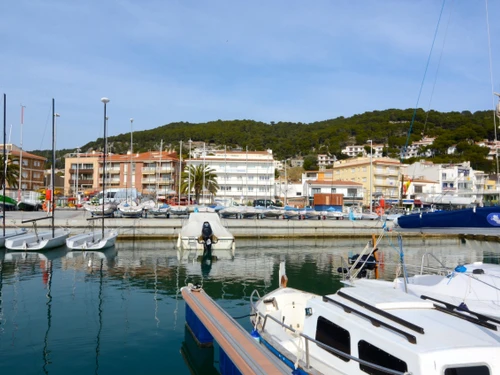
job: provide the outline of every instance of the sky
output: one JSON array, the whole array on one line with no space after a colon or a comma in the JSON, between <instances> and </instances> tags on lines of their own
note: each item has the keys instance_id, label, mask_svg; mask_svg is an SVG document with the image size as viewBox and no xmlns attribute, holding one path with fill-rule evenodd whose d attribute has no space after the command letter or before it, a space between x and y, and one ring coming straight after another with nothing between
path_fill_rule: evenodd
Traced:
<instances>
[{"instance_id":1,"label":"sky","mask_svg":"<svg viewBox=\"0 0 500 375\"><path fill-rule=\"evenodd\" d=\"M493 110L496 98L491 91L500 92L500 22L500 3L496 1L445 0L414 0L248 0L2 0L0 4L0 94L7 94L7 140L28 150L51 149L51 99L55 99L57 118L57 148L76 148L103 136L104 122L102 97L108 97L108 136L152 129L176 121L203 122L215 120L248 119L267 122L289 121L306 123L390 108L422 108L442 111ZM24 123L21 127L21 105L25 106Z\"/></svg>"}]
</instances>

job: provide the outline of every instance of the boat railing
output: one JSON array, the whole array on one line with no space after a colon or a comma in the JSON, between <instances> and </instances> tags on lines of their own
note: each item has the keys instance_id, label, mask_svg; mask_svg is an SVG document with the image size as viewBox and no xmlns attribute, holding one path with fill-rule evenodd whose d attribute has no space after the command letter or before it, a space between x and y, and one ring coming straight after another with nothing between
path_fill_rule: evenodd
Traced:
<instances>
[{"instance_id":1,"label":"boat railing","mask_svg":"<svg viewBox=\"0 0 500 375\"><path fill-rule=\"evenodd\" d=\"M342 274L342 280L345 281L351 279L351 270L347 260L341 255L340 256L341 267L343 271ZM344 271L345 269L345 273Z\"/></svg>"},{"instance_id":2,"label":"boat railing","mask_svg":"<svg viewBox=\"0 0 500 375\"><path fill-rule=\"evenodd\" d=\"M423 275L424 269L425 266L426 271L427 270L432 270L434 274L435 272L442 274L441 273L449 271L449 268L444 265L435 255L429 252L427 252L422 255L422 259L420 267L420 275ZM432 257L440 266L440 267L436 269L429 266L429 257ZM426 261L427 265L423 266Z\"/></svg>"},{"instance_id":3,"label":"boat railing","mask_svg":"<svg viewBox=\"0 0 500 375\"><path fill-rule=\"evenodd\" d=\"M258 299L261 299L260 295L256 289L251 293L250 300L252 314L259 316L256 319L255 329L257 329L257 325L261 319L263 319L261 331L264 331L268 318L283 328L290 331L304 339L305 345L305 359L306 369L310 369L310 363L309 342L314 343L323 349L337 356L358 362L358 363L376 370L381 371L386 374L395 375L408 375L410 372L403 372L384 367L364 360L327 345L301 332L299 332L292 327L282 322L272 315L259 312L253 300L255 295L257 295Z\"/></svg>"}]
</instances>

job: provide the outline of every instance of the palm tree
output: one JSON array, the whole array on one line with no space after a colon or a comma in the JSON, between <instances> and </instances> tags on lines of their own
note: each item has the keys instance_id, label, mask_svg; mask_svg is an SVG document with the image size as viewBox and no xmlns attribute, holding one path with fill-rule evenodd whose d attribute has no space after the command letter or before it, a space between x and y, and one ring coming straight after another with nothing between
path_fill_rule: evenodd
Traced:
<instances>
[{"instance_id":1,"label":"palm tree","mask_svg":"<svg viewBox=\"0 0 500 375\"><path fill-rule=\"evenodd\" d=\"M18 188L19 172L19 163L15 164L14 161L19 160L11 157L7 159L7 168L5 178L7 185L11 188ZM3 181L4 177L5 166L3 155L0 155L0 181Z\"/></svg>"},{"instance_id":2,"label":"palm tree","mask_svg":"<svg viewBox=\"0 0 500 375\"><path fill-rule=\"evenodd\" d=\"M217 181L217 176L214 169L212 169L208 166L198 165L199 166L190 165L182 172L181 179L181 193L186 194L188 193L188 186L190 189L190 195L194 191L196 202L198 202L201 194L203 190L203 180L205 183L205 190L208 190L212 195L216 194L219 188Z\"/></svg>"}]
</instances>

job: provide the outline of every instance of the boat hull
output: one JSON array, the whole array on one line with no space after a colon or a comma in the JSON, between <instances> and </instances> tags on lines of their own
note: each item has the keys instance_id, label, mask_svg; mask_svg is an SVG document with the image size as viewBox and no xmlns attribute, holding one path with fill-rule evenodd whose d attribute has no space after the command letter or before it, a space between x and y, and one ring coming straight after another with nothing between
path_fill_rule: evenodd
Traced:
<instances>
[{"instance_id":1,"label":"boat hull","mask_svg":"<svg viewBox=\"0 0 500 375\"><path fill-rule=\"evenodd\" d=\"M31 233L16 236L6 239L5 243L5 247L10 250L15 251L38 250L45 250L65 245L68 237L70 233L69 229L55 229L53 234L52 230L43 231L37 234Z\"/></svg>"},{"instance_id":2,"label":"boat hull","mask_svg":"<svg viewBox=\"0 0 500 375\"><path fill-rule=\"evenodd\" d=\"M109 248L115 245L118 234L117 230L105 230L103 235L102 231L97 230L92 232L83 233L66 239L66 245L69 249L76 250L100 250Z\"/></svg>"},{"instance_id":3,"label":"boat hull","mask_svg":"<svg viewBox=\"0 0 500 375\"><path fill-rule=\"evenodd\" d=\"M435 231L442 232L457 232L465 234L469 233L476 234L498 234L500 229L500 207L495 206L491 207L480 207L457 210L445 211L439 211L401 216L396 219L397 226L401 229L406 230L419 230L425 232L431 232Z\"/></svg>"},{"instance_id":4,"label":"boat hull","mask_svg":"<svg viewBox=\"0 0 500 375\"><path fill-rule=\"evenodd\" d=\"M26 229L24 228L20 228L18 229L10 230L6 230L5 233L5 235L0 235L0 248L3 248L5 245L5 241L9 238L11 238L15 236L26 234Z\"/></svg>"}]
</instances>

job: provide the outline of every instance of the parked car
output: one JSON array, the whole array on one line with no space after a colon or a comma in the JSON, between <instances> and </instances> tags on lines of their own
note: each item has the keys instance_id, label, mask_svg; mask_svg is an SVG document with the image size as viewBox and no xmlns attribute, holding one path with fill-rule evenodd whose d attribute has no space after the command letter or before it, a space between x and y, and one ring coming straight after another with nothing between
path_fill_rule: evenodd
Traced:
<instances>
[{"instance_id":1,"label":"parked car","mask_svg":"<svg viewBox=\"0 0 500 375\"><path fill-rule=\"evenodd\" d=\"M253 201L253 205L254 207L258 206L267 207L272 206L276 206L276 203L273 201L269 199L257 199Z\"/></svg>"}]
</instances>

